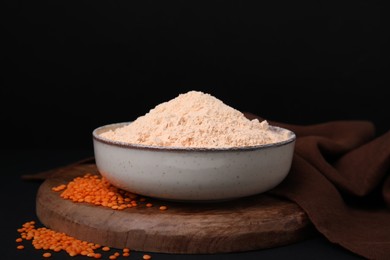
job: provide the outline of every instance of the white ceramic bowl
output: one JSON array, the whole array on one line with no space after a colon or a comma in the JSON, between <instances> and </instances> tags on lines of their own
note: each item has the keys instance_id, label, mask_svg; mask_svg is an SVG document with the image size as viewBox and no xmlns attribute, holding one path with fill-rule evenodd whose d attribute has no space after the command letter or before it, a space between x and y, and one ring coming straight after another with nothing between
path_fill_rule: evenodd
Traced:
<instances>
[{"instance_id":1,"label":"white ceramic bowl","mask_svg":"<svg viewBox=\"0 0 390 260\"><path fill-rule=\"evenodd\" d=\"M291 166L296 137L294 133L286 129L273 126L270 127L272 131L287 131L289 138L285 141L260 146L219 149L180 148L158 147L153 146L133 145L127 143L114 141L101 137L100 134L108 130L123 126L130 123L126 122L99 127L93 131L93 142L96 164L99 171L112 184L122 189L141 195L162 199L194 202L228 200L258 194L270 190L279 184L287 175Z\"/></svg>"}]
</instances>

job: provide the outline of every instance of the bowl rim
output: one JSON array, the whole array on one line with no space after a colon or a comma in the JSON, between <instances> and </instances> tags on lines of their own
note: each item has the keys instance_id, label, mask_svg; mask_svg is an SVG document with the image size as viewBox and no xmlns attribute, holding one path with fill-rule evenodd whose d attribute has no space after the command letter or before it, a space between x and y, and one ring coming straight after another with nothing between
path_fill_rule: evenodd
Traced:
<instances>
[{"instance_id":1,"label":"bowl rim","mask_svg":"<svg viewBox=\"0 0 390 260\"><path fill-rule=\"evenodd\" d=\"M270 125L269 128L275 131L287 131L289 135L287 139L282 141L266 144L250 146L244 146L222 147L188 147L166 146L154 146L150 145L134 144L126 142L110 140L110 139L102 137L97 133L104 129L109 128L113 129L130 124L133 121L124 122L114 123L103 125L94 129L92 133L93 140L110 145L116 146L124 148L137 149L145 150L164 151L183 151L181 152L190 151L197 151L220 152L235 151L233 152L244 151L250 151L268 148L272 148L286 145L295 142L296 138L296 134L292 131L286 128L275 126Z\"/></svg>"}]
</instances>

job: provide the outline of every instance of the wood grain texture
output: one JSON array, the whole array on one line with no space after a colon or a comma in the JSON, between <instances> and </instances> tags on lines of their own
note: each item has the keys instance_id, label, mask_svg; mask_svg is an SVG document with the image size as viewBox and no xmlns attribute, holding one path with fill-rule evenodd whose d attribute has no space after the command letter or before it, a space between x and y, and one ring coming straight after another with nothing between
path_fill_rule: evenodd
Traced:
<instances>
[{"instance_id":1,"label":"wood grain texture","mask_svg":"<svg viewBox=\"0 0 390 260\"><path fill-rule=\"evenodd\" d=\"M38 191L36 202L36 213L41 222L46 226L54 230L68 234L82 240L118 248L128 247L133 250L154 252L196 254L224 253L255 250L280 246L296 242L306 238L312 233L313 228L306 214L294 203L263 194L227 202L209 203L189 203L171 202L148 198L148 201L153 203L154 207L148 208L143 205L120 211L84 203L75 203L61 198L58 192L53 192L51 188L58 185L67 183L74 178L83 175L88 172L98 174L95 164L85 164L68 167L66 171L59 171L53 174L42 183ZM167 205L169 210L163 211L158 210L158 205Z\"/></svg>"}]
</instances>

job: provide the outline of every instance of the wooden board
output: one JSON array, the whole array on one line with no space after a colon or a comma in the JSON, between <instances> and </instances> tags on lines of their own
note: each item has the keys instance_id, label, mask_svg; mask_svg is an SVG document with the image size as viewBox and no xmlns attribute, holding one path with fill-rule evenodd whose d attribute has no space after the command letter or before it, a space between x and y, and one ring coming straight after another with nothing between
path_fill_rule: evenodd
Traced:
<instances>
[{"instance_id":1,"label":"wooden board","mask_svg":"<svg viewBox=\"0 0 390 260\"><path fill-rule=\"evenodd\" d=\"M96 206L85 203L76 203L61 198L58 192L52 192L52 187L67 183L77 176L81 176L88 172L98 174L95 164L81 164L59 170L52 175L41 184L36 198L36 210L39 220L46 226L54 230L68 234L79 239L117 248L127 247L133 250L154 252L196 254L224 253L255 250L280 246L296 242L306 238L312 233L313 228L306 214L294 203L266 195L258 195L228 202L208 203L187 203L171 202L147 198L155 207L149 208L141 205L137 207L120 211L100 206ZM167 205L169 210L163 211L158 210L158 205Z\"/></svg>"}]
</instances>

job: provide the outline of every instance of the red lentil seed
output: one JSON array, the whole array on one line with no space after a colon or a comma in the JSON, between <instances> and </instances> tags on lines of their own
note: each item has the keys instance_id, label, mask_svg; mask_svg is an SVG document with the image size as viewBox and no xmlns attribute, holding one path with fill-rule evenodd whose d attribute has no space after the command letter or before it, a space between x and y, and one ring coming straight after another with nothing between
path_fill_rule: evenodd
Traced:
<instances>
[{"instance_id":1,"label":"red lentil seed","mask_svg":"<svg viewBox=\"0 0 390 260\"><path fill-rule=\"evenodd\" d=\"M143 257L144 260L148 260L152 258L150 255L146 254L144 254Z\"/></svg>"},{"instance_id":2,"label":"red lentil seed","mask_svg":"<svg viewBox=\"0 0 390 260\"><path fill-rule=\"evenodd\" d=\"M42 256L46 258L48 258L52 256L53 255L49 252L46 252L45 254L44 252Z\"/></svg>"},{"instance_id":3,"label":"red lentil seed","mask_svg":"<svg viewBox=\"0 0 390 260\"><path fill-rule=\"evenodd\" d=\"M166 206L161 206L158 208L162 211L166 210L169 208Z\"/></svg>"}]
</instances>

